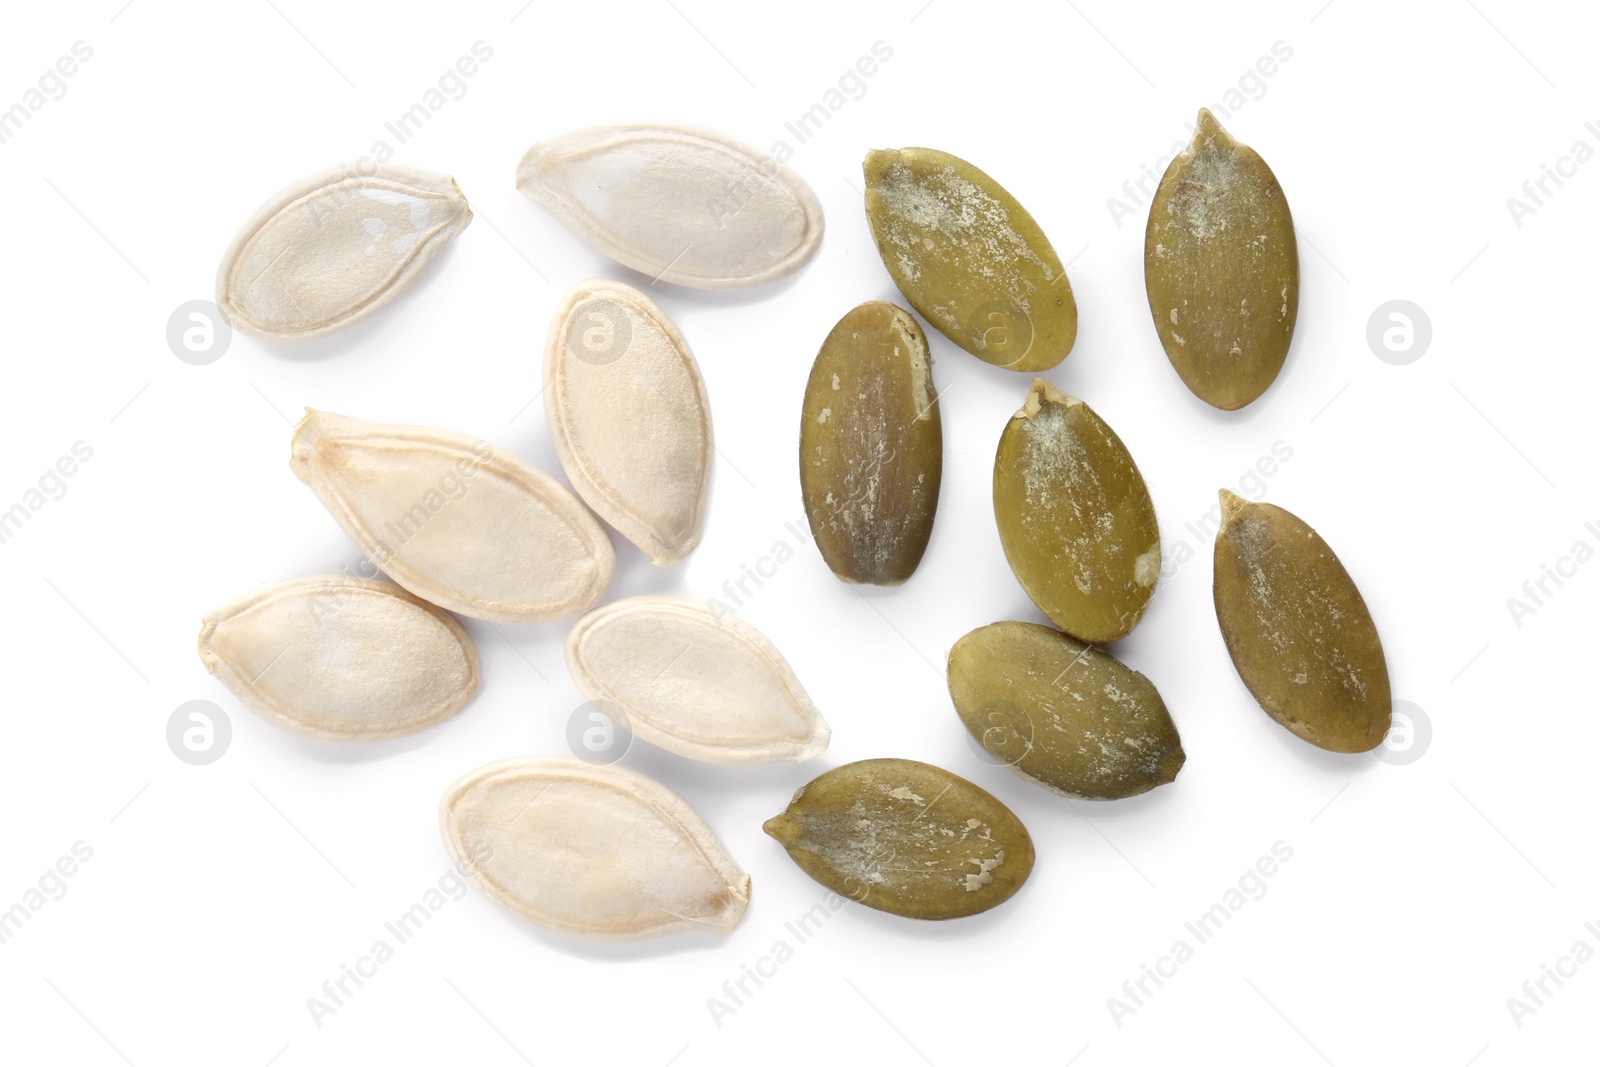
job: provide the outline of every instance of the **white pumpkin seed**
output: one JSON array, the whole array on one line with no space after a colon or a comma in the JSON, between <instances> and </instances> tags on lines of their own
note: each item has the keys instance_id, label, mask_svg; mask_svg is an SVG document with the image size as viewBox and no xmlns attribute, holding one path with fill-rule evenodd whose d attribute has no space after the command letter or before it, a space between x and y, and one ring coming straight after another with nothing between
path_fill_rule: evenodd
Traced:
<instances>
[{"instance_id":1,"label":"white pumpkin seed","mask_svg":"<svg viewBox=\"0 0 1600 1067\"><path fill-rule=\"evenodd\" d=\"M357 164L316 174L276 194L246 223L226 253L218 272L216 302L234 328L260 337L283 340L311 339L338 331L384 307L406 288L471 221L472 212L452 177L392 166L379 166L365 174Z\"/></svg>"},{"instance_id":2,"label":"white pumpkin seed","mask_svg":"<svg viewBox=\"0 0 1600 1067\"><path fill-rule=\"evenodd\" d=\"M702 378L688 345L666 314L643 293L620 283L594 279L572 288L556 311L547 342L543 374L545 403L558 457L573 486L594 511L660 565L681 561L698 545L712 451L710 415Z\"/></svg>"},{"instance_id":3,"label":"white pumpkin seed","mask_svg":"<svg viewBox=\"0 0 1600 1067\"><path fill-rule=\"evenodd\" d=\"M614 567L614 552L604 530L583 505L560 484L512 454L454 432L420 427L374 424L310 409L294 432L291 465L370 560L401 585L430 602L468 616L509 624L570 618L602 597Z\"/></svg>"},{"instance_id":4,"label":"white pumpkin seed","mask_svg":"<svg viewBox=\"0 0 1600 1067\"><path fill-rule=\"evenodd\" d=\"M468 703L479 687L479 664L470 639L457 622L445 612L389 583L336 575L296 578L260 589L226 603L205 617L198 644L203 663L240 701L267 720L292 731L330 740L379 740L419 732L452 717Z\"/></svg>"},{"instance_id":5,"label":"white pumpkin seed","mask_svg":"<svg viewBox=\"0 0 1600 1067\"><path fill-rule=\"evenodd\" d=\"M640 939L696 928L727 934L740 921L750 896L750 881L706 823L679 796L649 777L617 766L594 766L572 758L528 757L493 763L462 778L447 791L439 808L443 835L454 863L495 903L535 924L580 936L609 939Z\"/></svg>"},{"instance_id":6,"label":"white pumpkin seed","mask_svg":"<svg viewBox=\"0 0 1600 1067\"><path fill-rule=\"evenodd\" d=\"M793 172L774 159L715 133L690 128L627 125L591 128L533 146L518 168L517 187L530 199L545 206L585 241L620 263L657 279L701 289L733 289L760 285L792 273L814 253L824 232L821 206L812 190Z\"/></svg>"},{"instance_id":7,"label":"white pumpkin seed","mask_svg":"<svg viewBox=\"0 0 1600 1067\"><path fill-rule=\"evenodd\" d=\"M589 699L610 701L625 711L632 734L677 754L711 763L733 765L806 760L826 749L831 731L779 651L763 634L729 614L712 610L698 601L668 597L642 596L617 601L590 612L574 625L567 643L567 660L574 682Z\"/></svg>"}]
</instances>

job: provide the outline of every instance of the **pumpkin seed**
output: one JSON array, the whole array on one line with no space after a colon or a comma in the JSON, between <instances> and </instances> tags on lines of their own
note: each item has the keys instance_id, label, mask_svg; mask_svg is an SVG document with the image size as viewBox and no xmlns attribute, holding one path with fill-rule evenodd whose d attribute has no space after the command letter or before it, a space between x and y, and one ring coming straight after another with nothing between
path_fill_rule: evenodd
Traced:
<instances>
[{"instance_id":1,"label":"pumpkin seed","mask_svg":"<svg viewBox=\"0 0 1600 1067\"><path fill-rule=\"evenodd\" d=\"M617 262L659 280L702 289L736 289L764 284L793 272L813 255L823 235L821 204L805 182L778 161L714 132L680 127L627 125L590 128L536 145L522 158L516 185L529 199L546 207L581 238Z\"/></svg>"},{"instance_id":2,"label":"pumpkin seed","mask_svg":"<svg viewBox=\"0 0 1600 1067\"><path fill-rule=\"evenodd\" d=\"M576 491L593 510L661 566L683 560L699 542L712 450L710 412L699 368L685 340L665 313L645 295L621 283L595 279L572 288L556 311L547 343L544 367L545 402L558 457Z\"/></svg>"},{"instance_id":3,"label":"pumpkin seed","mask_svg":"<svg viewBox=\"0 0 1600 1067\"><path fill-rule=\"evenodd\" d=\"M885 302L869 302L852 309L837 323L823 343L810 374L804 400L800 436L800 479L804 506L815 541L829 567L844 581L896 586L909 578L922 558L932 531L942 472L942 429L925 336L910 313Z\"/></svg>"},{"instance_id":4,"label":"pumpkin seed","mask_svg":"<svg viewBox=\"0 0 1600 1067\"><path fill-rule=\"evenodd\" d=\"M1167 356L1186 386L1204 401L1224 410L1237 410L1260 396L1274 381L1286 360L1297 316L1299 271L1296 235L1286 198L1270 168L1255 151L1232 138L1208 110L1201 108L1191 144L1170 163L1152 200L1145 241L1145 277L1150 310Z\"/></svg>"},{"instance_id":5,"label":"pumpkin seed","mask_svg":"<svg viewBox=\"0 0 1600 1067\"><path fill-rule=\"evenodd\" d=\"M986 752L1018 774L1064 796L1088 799L1114 799L1136 795L1173 781L1185 760L1178 732L1154 684L1107 653L1046 626L1025 622L998 622L972 631L956 642L948 656L949 687L958 715Z\"/></svg>"},{"instance_id":6,"label":"pumpkin seed","mask_svg":"<svg viewBox=\"0 0 1600 1067\"><path fill-rule=\"evenodd\" d=\"M763 634L736 618L693 600L643 595L614 602L587 614L574 625L566 645L568 667L578 688L591 700L606 700L623 709L632 734L677 754L711 763L734 765L806 760L826 749L831 732L784 658Z\"/></svg>"},{"instance_id":7,"label":"pumpkin seed","mask_svg":"<svg viewBox=\"0 0 1600 1067\"><path fill-rule=\"evenodd\" d=\"M960 347L988 363L1022 372L1037 372L1058 365L1072 349L1077 331L1077 308L1067 276L1051 244L1031 216L1013 196L980 169L951 154L927 148L871 151L864 160L866 212L879 253L897 286L916 310Z\"/></svg>"},{"instance_id":8,"label":"pumpkin seed","mask_svg":"<svg viewBox=\"0 0 1600 1067\"><path fill-rule=\"evenodd\" d=\"M1024 826L1008 808L981 788L939 767L906 759L871 759L830 770L799 789L785 812L765 822L764 831L781 843L804 872L827 888L876 909L911 918L950 919L981 913L1009 899L1028 877L1034 862L1034 847Z\"/></svg>"},{"instance_id":9,"label":"pumpkin seed","mask_svg":"<svg viewBox=\"0 0 1600 1067\"><path fill-rule=\"evenodd\" d=\"M312 339L338 331L376 312L397 297L470 222L473 215L453 178L386 164L364 173L358 164L319 173L293 185L269 199L245 225L224 256L218 274L216 303L234 327L255 336L280 340Z\"/></svg>"},{"instance_id":10,"label":"pumpkin seed","mask_svg":"<svg viewBox=\"0 0 1600 1067\"><path fill-rule=\"evenodd\" d=\"M1002 547L1022 587L1046 616L1074 638L1096 644L1117 640L1131 632L1141 618L1154 591L1160 568L1159 532L1150 493L1130 454L1115 433L1086 403L1064 394L1044 379L1035 379L1023 407L1015 413L1001 436L994 469L994 506Z\"/></svg>"},{"instance_id":11,"label":"pumpkin seed","mask_svg":"<svg viewBox=\"0 0 1600 1067\"><path fill-rule=\"evenodd\" d=\"M1386 662L1374 622L1353 580L1326 542L1300 518L1272 504L1247 502L1227 490L1220 491L1223 516L1214 549L1214 601L1220 628L1237 673L1258 703L1276 721L1311 744L1336 752L1364 752L1379 746L1391 721L1391 692Z\"/></svg>"},{"instance_id":12,"label":"pumpkin seed","mask_svg":"<svg viewBox=\"0 0 1600 1067\"><path fill-rule=\"evenodd\" d=\"M430 602L468 616L504 623L548 621L578 614L603 596L614 566L614 551L602 528L582 504L554 480L513 455L461 434L419 427L375 424L309 409L293 436L291 466L363 552L396 582Z\"/></svg>"},{"instance_id":13,"label":"pumpkin seed","mask_svg":"<svg viewBox=\"0 0 1600 1067\"><path fill-rule=\"evenodd\" d=\"M460 779L446 793L439 808L443 834L453 861L496 904L532 923L574 935L603 939L642 939L690 929L729 933L743 916L750 894L750 879L731 858L716 835L682 798L649 777L614 765L598 766L570 758L528 757L492 763Z\"/></svg>"},{"instance_id":14,"label":"pumpkin seed","mask_svg":"<svg viewBox=\"0 0 1600 1067\"><path fill-rule=\"evenodd\" d=\"M231 600L205 617L198 644L202 662L242 703L275 725L315 737L333 740L381 740L418 732L451 718L469 702L479 686L479 664L470 639L457 622L445 612L388 583L343 576L313 576L281 582Z\"/></svg>"}]
</instances>

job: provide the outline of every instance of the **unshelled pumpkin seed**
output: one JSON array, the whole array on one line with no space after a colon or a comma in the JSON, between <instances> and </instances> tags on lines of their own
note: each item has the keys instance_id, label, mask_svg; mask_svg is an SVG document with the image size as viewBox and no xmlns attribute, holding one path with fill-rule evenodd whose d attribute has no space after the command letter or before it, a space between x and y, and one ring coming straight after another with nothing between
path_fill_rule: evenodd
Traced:
<instances>
[{"instance_id":1,"label":"unshelled pumpkin seed","mask_svg":"<svg viewBox=\"0 0 1600 1067\"><path fill-rule=\"evenodd\" d=\"M909 578L922 558L932 531L941 480L943 444L940 415L925 336L912 315L890 303L869 302L852 309L836 324L823 343L810 374L803 403L800 438L800 479L803 502L815 543L834 574L846 581L895 586Z\"/></svg>"},{"instance_id":2,"label":"unshelled pumpkin seed","mask_svg":"<svg viewBox=\"0 0 1600 1067\"><path fill-rule=\"evenodd\" d=\"M1001 437L995 461L993 496L996 520L1004 553L1024 590L1046 616L1074 638L1096 644L1117 640L1131 632L1141 618L1156 587L1161 557L1157 521L1149 491L1129 452L1112 429L1086 403L1064 394L1044 379L1035 379L1023 406L1013 415Z\"/></svg>"},{"instance_id":3,"label":"unshelled pumpkin seed","mask_svg":"<svg viewBox=\"0 0 1600 1067\"><path fill-rule=\"evenodd\" d=\"M949 919L981 913L1009 899L1028 877L1034 862L1034 848L1026 828L1009 809L983 789L939 767L906 759L871 759L830 770L799 789L785 812L765 822L764 830L781 843L804 872L833 891L874 908L910 918Z\"/></svg>"},{"instance_id":4,"label":"unshelled pumpkin seed","mask_svg":"<svg viewBox=\"0 0 1600 1067\"><path fill-rule=\"evenodd\" d=\"M822 209L814 193L794 172L774 159L714 132L680 127L625 125L584 129L535 146L524 156L517 173L517 186L530 200L543 205L589 244L620 263L655 279L703 289L732 289L760 285L794 272L816 251L823 233Z\"/></svg>"},{"instance_id":5,"label":"unshelled pumpkin seed","mask_svg":"<svg viewBox=\"0 0 1600 1067\"><path fill-rule=\"evenodd\" d=\"M1037 372L1058 365L1072 349L1077 331L1077 308L1069 282L1056 252L1032 217L1010 193L977 167L948 153L926 148L870 151L864 162L866 212L879 253L897 286L916 310L960 347L988 363L1022 372Z\"/></svg>"},{"instance_id":6,"label":"unshelled pumpkin seed","mask_svg":"<svg viewBox=\"0 0 1600 1067\"><path fill-rule=\"evenodd\" d=\"M458 780L446 793L440 805L441 829L452 859L465 875L498 905L535 924L579 936L603 939L641 939L695 928L726 934L738 924L750 897L750 879L731 858L716 835L682 798L649 777L617 766L594 766L572 758L528 757L492 763Z\"/></svg>"},{"instance_id":7,"label":"unshelled pumpkin seed","mask_svg":"<svg viewBox=\"0 0 1600 1067\"><path fill-rule=\"evenodd\" d=\"M642 596L617 601L595 609L575 623L565 647L569 669L578 688L591 699L609 701L624 711L630 733L677 754L712 763L733 765L806 760L827 748L830 730L782 655L763 634L737 618L696 601L670 597Z\"/></svg>"},{"instance_id":8,"label":"unshelled pumpkin seed","mask_svg":"<svg viewBox=\"0 0 1600 1067\"><path fill-rule=\"evenodd\" d=\"M479 663L469 637L449 614L392 584L329 574L280 582L229 601L205 617L198 643L202 662L240 701L267 720L289 730L328 740L380 740L419 732L452 717L470 701L479 686Z\"/></svg>"},{"instance_id":9,"label":"unshelled pumpkin seed","mask_svg":"<svg viewBox=\"0 0 1600 1067\"><path fill-rule=\"evenodd\" d=\"M428 428L370 423L309 409L293 435L291 466L368 558L398 583L431 603L473 617L511 624L569 618L590 606L605 592L614 566L614 551L603 529L583 505L557 482L510 453L461 434Z\"/></svg>"},{"instance_id":10,"label":"unshelled pumpkin seed","mask_svg":"<svg viewBox=\"0 0 1600 1067\"><path fill-rule=\"evenodd\" d=\"M1299 517L1272 504L1247 502L1227 490L1221 490L1222 518L1214 549L1214 601L1220 628L1238 675L1263 709L1276 721L1311 744L1336 752L1365 752L1382 744L1391 722L1391 693L1386 661L1373 619L1354 581L1327 543Z\"/></svg>"},{"instance_id":11,"label":"unshelled pumpkin seed","mask_svg":"<svg viewBox=\"0 0 1600 1067\"><path fill-rule=\"evenodd\" d=\"M591 508L661 566L686 558L699 542L713 445L709 406L699 368L684 338L662 309L638 290L615 282L595 280L574 286L557 309L547 341L543 373L545 403L557 455L575 490Z\"/></svg>"},{"instance_id":12,"label":"unshelled pumpkin seed","mask_svg":"<svg viewBox=\"0 0 1600 1067\"><path fill-rule=\"evenodd\" d=\"M225 254L218 273L216 303L235 329L261 337L283 340L312 339L340 330L383 308L405 289L469 223L473 213L451 177L389 165L365 168L353 165L323 172L295 184L273 197L246 223Z\"/></svg>"},{"instance_id":13,"label":"unshelled pumpkin seed","mask_svg":"<svg viewBox=\"0 0 1600 1067\"><path fill-rule=\"evenodd\" d=\"M1232 138L1208 110L1201 109L1190 145L1169 164L1152 199L1145 241L1145 275L1150 310L1166 354L1185 385L1201 399L1223 410L1238 409L1256 399L1272 384L1285 362L1297 318L1299 269L1296 235L1286 198L1270 168L1255 151Z\"/></svg>"},{"instance_id":14,"label":"unshelled pumpkin seed","mask_svg":"<svg viewBox=\"0 0 1600 1067\"><path fill-rule=\"evenodd\" d=\"M998 622L967 633L951 648L948 664L949 686L957 714L990 756L1021 776L1063 795L1086 799L1114 799L1136 795L1173 781L1186 759L1177 730L1154 684L1107 653L1046 626L1025 622Z\"/></svg>"}]
</instances>

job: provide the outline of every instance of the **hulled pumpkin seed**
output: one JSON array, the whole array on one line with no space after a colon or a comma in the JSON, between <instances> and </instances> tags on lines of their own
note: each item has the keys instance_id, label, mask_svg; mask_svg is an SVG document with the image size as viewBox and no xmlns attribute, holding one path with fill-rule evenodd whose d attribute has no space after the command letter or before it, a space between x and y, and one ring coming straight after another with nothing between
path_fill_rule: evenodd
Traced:
<instances>
[{"instance_id":1,"label":"hulled pumpkin seed","mask_svg":"<svg viewBox=\"0 0 1600 1067\"><path fill-rule=\"evenodd\" d=\"M1201 109L1190 145L1169 164L1152 200L1145 241L1145 274L1150 311L1167 356L1187 387L1204 401L1224 410L1238 409L1256 399L1272 384L1284 364L1297 318L1299 273L1296 235L1286 198L1270 168L1255 151L1233 139L1207 109Z\"/></svg>"},{"instance_id":2,"label":"hulled pumpkin seed","mask_svg":"<svg viewBox=\"0 0 1600 1067\"><path fill-rule=\"evenodd\" d=\"M1130 454L1112 429L1082 401L1064 394L1044 379L1035 379L1025 402L1002 433L995 462L993 500L1003 550L1022 587L1046 616L1074 638L1096 644L1117 640L1131 632L1144 613L1157 582L1161 559L1157 522L1149 491Z\"/></svg>"},{"instance_id":3,"label":"hulled pumpkin seed","mask_svg":"<svg viewBox=\"0 0 1600 1067\"><path fill-rule=\"evenodd\" d=\"M781 654L763 634L738 619L696 601L646 595L617 601L590 612L574 625L566 645L567 662L576 685L589 699L609 701L622 709L633 735L689 758L728 765L805 760L826 749L830 730Z\"/></svg>"},{"instance_id":4,"label":"hulled pumpkin seed","mask_svg":"<svg viewBox=\"0 0 1600 1067\"><path fill-rule=\"evenodd\" d=\"M837 323L823 343L810 374L804 400L800 436L800 479L804 506L817 547L834 573L844 581L896 586L911 576L922 558L932 531L942 472L942 429L925 336L910 313L885 302L869 302L852 309Z\"/></svg>"},{"instance_id":5,"label":"hulled pumpkin seed","mask_svg":"<svg viewBox=\"0 0 1600 1067\"><path fill-rule=\"evenodd\" d=\"M1391 721L1391 692L1386 662L1374 622L1356 585L1329 546L1312 528L1287 510L1265 503L1250 503L1222 489L1222 520L1214 550L1214 601L1220 628L1238 674L1261 707L1276 721L1311 744L1336 752L1367 752L1383 742Z\"/></svg>"},{"instance_id":6,"label":"hulled pumpkin seed","mask_svg":"<svg viewBox=\"0 0 1600 1067\"><path fill-rule=\"evenodd\" d=\"M330 740L380 740L419 732L452 717L468 703L479 686L478 661L470 639L453 617L392 584L344 576L314 576L282 582L229 601L205 617L198 644L202 662L240 701L267 720L292 731Z\"/></svg>"},{"instance_id":7,"label":"hulled pumpkin seed","mask_svg":"<svg viewBox=\"0 0 1600 1067\"><path fill-rule=\"evenodd\" d=\"M939 767L906 759L874 759L852 763L827 772L799 789L785 812L765 822L764 830L781 843L804 872L829 889L873 908L910 918L949 919L981 913L1009 899L1028 877L1034 862L1034 848L1025 827L1008 808L981 788Z\"/></svg>"},{"instance_id":8,"label":"hulled pumpkin seed","mask_svg":"<svg viewBox=\"0 0 1600 1067\"><path fill-rule=\"evenodd\" d=\"M291 466L368 558L399 584L432 603L468 616L512 624L568 618L590 606L604 593L614 567L614 552L604 530L582 504L557 482L520 459L481 440L442 430L370 423L310 409L293 434Z\"/></svg>"},{"instance_id":9,"label":"hulled pumpkin seed","mask_svg":"<svg viewBox=\"0 0 1600 1067\"><path fill-rule=\"evenodd\" d=\"M664 312L644 294L619 283L595 279L572 288L556 311L547 342L544 366L544 398L557 455L575 490L592 509L660 565L675 563L688 555L699 542L713 445L709 407L699 368L684 338Z\"/></svg>"},{"instance_id":10,"label":"hulled pumpkin seed","mask_svg":"<svg viewBox=\"0 0 1600 1067\"><path fill-rule=\"evenodd\" d=\"M317 174L291 186L270 199L245 225L224 256L217 278L217 304L234 328L253 335L278 340L310 339L335 332L381 309L403 291L469 223L473 213L451 177L389 165L379 166L367 173L357 164Z\"/></svg>"},{"instance_id":11,"label":"hulled pumpkin seed","mask_svg":"<svg viewBox=\"0 0 1600 1067\"><path fill-rule=\"evenodd\" d=\"M680 797L650 777L616 766L594 766L575 759L528 757L490 764L458 780L445 795L439 808L443 835L454 863L496 904L532 923L579 936L608 939L641 939L691 929L729 933L742 917L750 896L750 879L732 859L709 826Z\"/></svg>"},{"instance_id":12,"label":"hulled pumpkin seed","mask_svg":"<svg viewBox=\"0 0 1600 1067\"><path fill-rule=\"evenodd\" d=\"M958 157L928 148L870 151L864 162L866 212L880 255L901 292L918 312L960 347L988 363L1022 372L1038 372L1059 364L1073 348L1077 329L1077 308L1067 276L1051 244L1023 206L987 174Z\"/></svg>"},{"instance_id":13,"label":"hulled pumpkin seed","mask_svg":"<svg viewBox=\"0 0 1600 1067\"><path fill-rule=\"evenodd\" d=\"M760 285L794 272L817 250L824 229L820 203L805 182L780 162L713 132L677 127L626 125L585 129L533 147L520 162L516 186L532 201L543 205L589 244L618 262L655 279L703 289L733 289Z\"/></svg>"},{"instance_id":14,"label":"hulled pumpkin seed","mask_svg":"<svg viewBox=\"0 0 1600 1067\"><path fill-rule=\"evenodd\" d=\"M1139 794L1174 780L1185 759L1178 732L1154 684L1103 651L1046 626L1025 622L999 622L974 630L957 641L948 656L949 687L959 717L988 754L1019 775L1065 796L1089 799L1115 799Z\"/></svg>"}]
</instances>

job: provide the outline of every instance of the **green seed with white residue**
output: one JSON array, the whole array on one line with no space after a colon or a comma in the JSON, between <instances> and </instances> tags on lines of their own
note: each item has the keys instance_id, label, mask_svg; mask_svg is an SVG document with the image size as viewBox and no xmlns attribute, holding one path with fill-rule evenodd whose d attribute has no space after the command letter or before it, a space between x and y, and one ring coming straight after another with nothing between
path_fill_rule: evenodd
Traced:
<instances>
[{"instance_id":1,"label":"green seed with white residue","mask_svg":"<svg viewBox=\"0 0 1600 1067\"><path fill-rule=\"evenodd\" d=\"M823 774L798 790L786 811L764 823L764 830L781 843L804 872L833 891L876 909L911 918L950 919L981 913L1009 899L1029 876L1035 853L1028 831L1010 810L983 789L937 766L905 759L874 759L849 764Z\"/></svg>"},{"instance_id":2,"label":"green seed with white residue","mask_svg":"<svg viewBox=\"0 0 1600 1067\"><path fill-rule=\"evenodd\" d=\"M1050 620L1073 637L1095 644L1118 640L1135 629L1156 587L1160 566L1159 530L1149 491L1129 452L1112 429L1086 403L1064 394L1044 379L1035 379L1023 407L1013 415L1001 437L994 467L993 500L1002 548L1022 587Z\"/></svg>"},{"instance_id":3,"label":"green seed with white residue","mask_svg":"<svg viewBox=\"0 0 1600 1067\"><path fill-rule=\"evenodd\" d=\"M1072 349L1077 331L1077 307L1060 259L1036 222L1015 198L984 172L954 155L927 148L870 151L864 162L866 212L878 250L898 288L917 311L960 347L988 363L1021 372L1036 372L1058 365Z\"/></svg>"},{"instance_id":4,"label":"green seed with white residue","mask_svg":"<svg viewBox=\"0 0 1600 1067\"><path fill-rule=\"evenodd\" d=\"M950 651L948 666L950 692L959 717L987 754L1021 776L1057 793L1083 799L1114 799L1136 795L1173 781L1186 759L1176 727L1154 684L1103 651L1046 626L1013 621L990 624L964 635Z\"/></svg>"},{"instance_id":5,"label":"green seed with white residue","mask_svg":"<svg viewBox=\"0 0 1600 1067\"><path fill-rule=\"evenodd\" d=\"M1214 549L1214 601L1220 628L1238 674L1262 708L1276 721L1311 744L1336 752L1366 752L1380 745L1389 729L1391 716L1390 680L1376 627L1357 586L1330 547L1310 526L1286 510L1269 504L1248 502L1222 489L1222 522Z\"/></svg>"},{"instance_id":6,"label":"green seed with white residue","mask_svg":"<svg viewBox=\"0 0 1600 1067\"><path fill-rule=\"evenodd\" d=\"M940 416L925 336L912 314L886 302L867 302L849 311L828 334L813 366L804 398L800 438L800 480L805 511L818 548L834 574L846 582L890 585L902 583L915 571L931 536L941 479L943 446Z\"/></svg>"}]
</instances>

